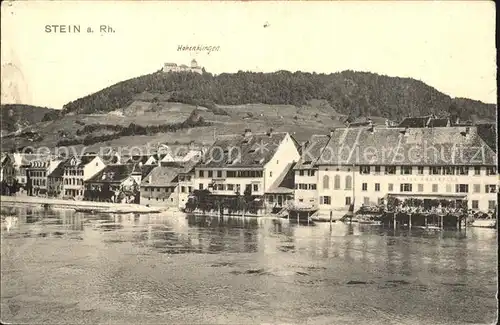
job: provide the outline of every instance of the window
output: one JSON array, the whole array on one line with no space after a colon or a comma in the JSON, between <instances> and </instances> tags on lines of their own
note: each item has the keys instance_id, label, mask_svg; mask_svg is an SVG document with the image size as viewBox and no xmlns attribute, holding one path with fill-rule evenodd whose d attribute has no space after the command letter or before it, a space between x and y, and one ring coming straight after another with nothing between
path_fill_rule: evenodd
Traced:
<instances>
[{"instance_id":1,"label":"window","mask_svg":"<svg viewBox=\"0 0 500 325\"><path fill-rule=\"evenodd\" d=\"M199 185L199 190L203 190L204 188L203 184L201 182Z\"/></svg>"},{"instance_id":2,"label":"window","mask_svg":"<svg viewBox=\"0 0 500 325\"><path fill-rule=\"evenodd\" d=\"M369 197L363 197L363 205L369 205L370 204Z\"/></svg>"},{"instance_id":3,"label":"window","mask_svg":"<svg viewBox=\"0 0 500 325\"><path fill-rule=\"evenodd\" d=\"M331 197L329 196L321 196L320 199L320 204L331 205Z\"/></svg>"},{"instance_id":4,"label":"window","mask_svg":"<svg viewBox=\"0 0 500 325\"><path fill-rule=\"evenodd\" d=\"M456 184L456 192L459 193L468 193L468 184Z\"/></svg>"},{"instance_id":5,"label":"window","mask_svg":"<svg viewBox=\"0 0 500 325\"><path fill-rule=\"evenodd\" d=\"M432 192L438 192L438 184L432 184Z\"/></svg>"},{"instance_id":6,"label":"window","mask_svg":"<svg viewBox=\"0 0 500 325\"><path fill-rule=\"evenodd\" d=\"M222 177L222 172L223 171L219 170L217 172L217 177L220 178Z\"/></svg>"},{"instance_id":7,"label":"window","mask_svg":"<svg viewBox=\"0 0 500 325\"><path fill-rule=\"evenodd\" d=\"M432 166L430 169L430 174L433 175L437 175L441 174L441 167L436 166Z\"/></svg>"},{"instance_id":8,"label":"window","mask_svg":"<svg viewBox=\"0 0 500 325\"><path fill-rule=\"evenodd\" d=\"M345 205L351 205L351 197L345 197Z\"/></svg>"},{"instance_id":9,"label":"window","mask_svg":"<svg viewBox=\"0 0 500 325\"><path fill-rule=\"evenodd\" d=\"M446 175L454 175L455 171L455 168L450 166L447 166L443 167L443 174Z\"/></svg>"},{"instance_id":10,"label":"window","mask_svg":"<svg viewBox=\"0 0 500 325\"><path fill-rule=\"evenodd\" d=\"M201 170L199 172L199 177L202 178L204 177L204 172L205 171Z\"/></svg>"},{"instance_id":11,"label":"window","mask_svg":"<svg viewBox=\"0 0 500 325\"><path fill-rule=\"evenodd\" d=\"M400 184L400 192L411 192L412 190L412 184L408 183L402 183L404 184Z\"/></svg>"},{"instance_id":12,"label":"window","mask_svg":"<svg viewBox=\"0 0 500 325\"><path fill-rule=\"evenodd\" d=\"M185 186L181 186L181 193L185 193L186 191L186 190Z\"/></svg>"},{"instance_id":13,"label":"window","mask_svg":"<svg viewBox=\"0 0 500 325\"><path fill-rule=\"evenodd\" d=\"M217 183L216 188L218 191L223 191L224 189L224 184L218 184Z\"/></svg>"},{"instance_id":14,"label":"window","mask_svg":"<svg viewBox=\"0 0 500 325\"><path fill-rule=\"evenodd\" d=\"M417 169L417 174L422 175L424 174L424 167L422 166L418 166Z\"/></svg>"},{"instance_id":15,"label":"window","mask_svg":"<svg viewBox=\"0 0 500 325\"><path fill-rule=\"evenodd\" d=\"M480 184L473 184L473 192L476 193L480 193Z\"/></svg>"},{"instance_id":16,"label":"window","mask_svg":"<svg viewBox=\"0 0 500 325\"><path fill-rule=\"evenodd\" d=\"M208 171L208 178L212 178L213 176L213 171Z\"/></svg>"},{"instance_id":17,"label":"window","mask_svg":"<svg viewBox=\"0 0 500 325\"><path fill-rule=\"evenodd\" d=\"M370 172L370 166L360 166L360 174L369 174Z\"/></svg>"},{"instance_id":18,"label":"window","mask_svg":"<svg viewBox=\"0 0 500 325\"><path fill-rule=\"evenodd\" d=\"M423 192L424 187L423 184L419 184L417 185L418 189L418 192Z\"/></svg>"},{"instance_id":19,"label":"window","mask_svg":"<svg viewBox=\"0 0 500 325\"><path fill-rule=\"evenodd\" d=\"M496 200L489 200L488 203L488 209L490 210L494 210L496 207Z\"/></svg>"},{"instance_id":20,"label":"window","mask_svg":"<svg viewBox=\"0 0 500 325\"><path fill-rule=\"evenodd\" d=\"M388 185L388 191L393 191L393 185L394 184L390 183Z\"/></svg>"},{"instance_id":21,"label":"window","mask_svg":"<svg viewBox=\"0 0 500 325\"><path fill-rule=\"evenodd\" d=\"M380 191L380 183L375 183L375 191L378 191L376 192Z\"/></svg>"},{"instance_id":22,"label":"window","mask_svg":"<svg viewBox=\"0 0 500 325\"><path fill-rule=\"evenodd\" d=\"M271 170L269 176L272 177L272 172Z\"/></svg>"},{"instance_id":23,"label":"window","mask_svg":"<svg viewBox=\"0 0 500 325\"><path fill-rule=\"evenodd\" d=\"M381 171L381 166L377 166L373 167L375 168L375 173L380 173Z\"/></svg>"},{"instance_id":24,"label":"window","mask_svg":"<svg viewBox=\"0 0 500 325\"><path fill-rule=\"evenodd\" d=\"M401 166L400 169L400 173L403 175L411 175L412 173L412 167L410 166Z\"/></svg>"},{"instance_id":25,"label":"window","mask_svg":"<svg viewBox=\"0 0 500 325\"><path fill-rule=\"evenodd\" d=\"M496 168L497 167L486 167L486 174L489 175L495 175L497 173Z\"/></svg>"},{"instance_id":26,"label":"window","mask_svg":"<svg viewBox=\"0 0 500 325\"><path fill-rule=\"evenodd\" d=\"M258 184L253 184L253 191L256 191L254 192L258 191Z\"/></svg>"},{"instance_id":27,"label":"window","mask_svg":"<svg viewBox=\"0 0 500 325\"><path fill-rule=\"evenodd\" d=\"M329 177L326 175L324 175L323 180L323 188L325 189L329 189Z\"/></svg>"},{"instance_id":28,"label":"window","mask_svg":"<svg viewBox=\"0 0 500 325\"><path fill-rule=\"evenodd\" d=\"M279 164L279 160L278 161L277 159L276 164Z\"/></svg>"},{"instance_id":29,"label":"window","mask_svg":"<svg viewBox=\"0 0 500 325\"><path fill-rule=\"evenodd\" d=\"M368 188L367 184L368 183L362 183L362 191L367 191L367 186Z\"/></svg>"},{"instance_id":30,"label":"window","mask_svg":"<svg viewBox=\"0 0 500 325\"><path fill-rule=\"evenodd\" d=\"M485 192L488 193L496 193L496 185L485 185Z\"/></svg>"},{"instance_id":31,"label":"window","mask_svg":"<svg viewBox=\"0 0 500 325\"><path fill-rule=\"evenodd\" d=\"M315 184L309 184L309 189L312 190L316 190L317 189L317 185Z\"/></svg>"},{"instance_id":32,"label":"window","mask_svg":"<svg viewBox=\"0 0 500 325\"><path fill-rule=\"evenodd\" d=\"M232 184L227 184L227 190L229 191L233 191L234 189L234 185Z\"/></svg>"},{"instance_id":33,"label":"window","mask_svg":"<svg viewBox=\"0 0 500 325\"><path fill-rule=\"evenodd\" d=\"M347 177L346 175L345 182L345 189L347 190L351 190L352 188L352 176L348 175Z\"/></svg>"},{"instance_id":34,"label":"window","mask_svg":"<svg viewBox=\"0 0 500 325\"><path fill-rule=\"evenodd\" d=\"M394 166L385 166L385 174L396 174L396 167Z\"/></svg>"},{"instance_id":35,"label":"window","mask_svg":"<svg viewBox=\"0 0 500 325\"><path fill-rule=\"evenodd\" d=\"M309 170L308 173L309 176L315 176L315 170Z\"/></svg>"},{"instance_id":36,"label":"window","mask_svg":"<svg viewBox=\"0 0 500 325\"><path fill-rule=\"evenodd\" d=\"M457 175L468 175L469 168L466 166L461 166L457 168Z\"/></svg>"},{"instance_id":37,"label":"window","mask_svg":"<svg viewBox=\"0 0 500 325\"><path fill-rule=\"evenodd\" d=\"M478 200L472 200L472 209L478 209Z\"/></svg>"},{"instance_id":38,"label":"window","mask_svg":"<svg viewBox=\"0 0 500 325\"><path fill-rule=\"evenodd\" d=\"M480 175L481 173L481 168L480 166L476 166L475 168L474 166L474 175Z\"/></svg>"},{"instance_id":39,"label":"window","mask_svg":"<svg viewBox=\"0 0 500 325\"><path fill-rule=\"evenodd\" d=\"M190 185L188 188L188 192L191 193L193 192L192 188Z\"/></svg>"},{"instance_id":40,"label":"window","mask_svg":"<svg viewBox=\"0 0 500 325\"><path fill-rule=\"evenodd\" d=\"M340 189L340 176L338 175L337 174L334 178L334 189Z\"/></svg>"},{"instance_id":41,"label":"window","mask_svg":"<svg viewBox=\"0 0 500 325\"><path fill-rule=\"evenodd\" d=\"M231 178L236 177L236 171L226 171L226 176L227 178Z\"/></svg>"},{"instance_id":42,"label":"window","mask_svg":"<svg viewBox=\"0 0 500 325\"><path fill-rule=\"evenodd\" d=\"M304 170L300 170L299 172L299 176L304 176Z\"/></svg>"}]
</instances>

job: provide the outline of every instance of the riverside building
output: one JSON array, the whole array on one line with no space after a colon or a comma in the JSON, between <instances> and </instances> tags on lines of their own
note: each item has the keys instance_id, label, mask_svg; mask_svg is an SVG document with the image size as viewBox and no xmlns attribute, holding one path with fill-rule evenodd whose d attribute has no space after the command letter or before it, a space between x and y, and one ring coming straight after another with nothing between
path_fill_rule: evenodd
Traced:
<instances>
[{"instance_id":1,"label":"riverside building","mask_svg":"<svg viewBox=\"0 0 500 325\"><path fill-rule=\"evenodd\" d=\"M267 192L264 208L275 206L275 200L278 200L278 196L282 195L282 199L290 199L292 193L286 193L279 190L291 167L300 157L297 142L289 133L268 131L264 133L253 133L248 129L241 135L220 136L206 153L203 159L195 168L194 188L198 190L208 190L214 195L218 196L222 199L230 198L247 193L255 200L262 201Z\"/></svg>"},{"instance_id":2,"label":"riverside building","mask_svg":"<svg viewBox=\"0 0 500 325\"><path fill-rule=\"evenodd\" d=\"M295 168L295 200L297 204L307 203L321 214L328 214L335 211L347 211L351 205L356 209L365 206L384 204L390 196L403 200L410 198L422 200L424 205L432 200L448 200L458 204L466 204L469 210L486 212L493 211L497 205L498 178L496 149L491 147L478 133L477 128L473 126L455 127L375 127L371 125L367 127L345 128L334 129L328 136L313 136ZM312 185L316 179L316 188Z\"/></svg>"}]
</instances>

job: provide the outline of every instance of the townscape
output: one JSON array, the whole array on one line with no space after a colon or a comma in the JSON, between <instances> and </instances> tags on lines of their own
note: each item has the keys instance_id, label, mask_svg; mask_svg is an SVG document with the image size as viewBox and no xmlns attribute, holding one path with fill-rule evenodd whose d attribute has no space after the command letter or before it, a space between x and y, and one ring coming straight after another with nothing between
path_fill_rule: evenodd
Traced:
<instances>
[{"instance_id":1,"label":"townscape","mask_svg":"<svg viewBox=\"0 0 500 325\"><path fill-rule=\"evenodd\" d=\"M211 146L205 147L192 144L175 150L163 145L153 154L124 156L117 152L97 153L89 152L79 156L59 157L52 155L9 153L2 155L2 195L43 197L77 201L92 201L137 204L194 213L249 216L275 215L310 220L334 221L348 217L350 221L375 221L372 216L365 220L361 216L379 215L392 210L394 224L419 225L430 225L430 221L415 215L428 215L440 225L449 224L460 227L462 220L495 219L497 206L497 166L496 144L492 142L491 125L472 125L433 116L404 118L399 124L388 123L384 126L374 126L370 120L363 123L346 123L346 127L332 129L329 134L316 134L303 144L296 141L291 133L270 131L263 133L254 133L248 128L243 134L219 136ZM415 216L396 220L395 213ZM442 217L451 214L453 219Z\"/></svg>"},{"instance_id":2,"label":"townscape","mask_svg":"<svg viewBox=\"0 0 500 325\"><path fill-rule=\"evenodd\" d=\"M498 96L496 79L495 6L485 1L289 1L163 2L147 1L66 3L11 1L2 8L2 84L0 112L0 208L1 266L0 319L5 324L178 324L441 325L498 323L498 199L500 192L498 165Z\"/></svg>"}]
</instances>

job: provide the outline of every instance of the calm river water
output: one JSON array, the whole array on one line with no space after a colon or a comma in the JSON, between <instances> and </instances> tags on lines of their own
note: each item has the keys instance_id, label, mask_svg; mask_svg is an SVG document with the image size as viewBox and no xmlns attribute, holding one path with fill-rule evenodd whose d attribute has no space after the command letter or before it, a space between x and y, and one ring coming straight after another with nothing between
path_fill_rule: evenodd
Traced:
<instances>
[{"instance_id":1,"label":"calm river water","mask_svg":"<svg viewBox=\"0 0 500 325\"><path fill-rule=\"evenodd\" d=\"M57 324L293 324L493 324L497 316L497 257L496 230L471 228L461 232L454 231L396 230L372 226L319 223L312 225L298 225L286 220L244 218L188 217L180 213L170 213L150 215L94 215L64 211L47 211L25 208L7 209L2 207L3 214L15 215L2 223L1 268L1 321L10 323Z\"/></svg>"}]
</instances>

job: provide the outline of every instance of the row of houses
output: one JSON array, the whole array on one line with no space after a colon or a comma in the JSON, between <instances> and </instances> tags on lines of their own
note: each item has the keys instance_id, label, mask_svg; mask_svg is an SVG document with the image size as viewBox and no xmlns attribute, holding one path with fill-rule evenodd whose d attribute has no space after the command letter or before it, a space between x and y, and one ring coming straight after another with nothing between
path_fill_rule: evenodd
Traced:
<instances>
[{"instance_id":1,"label":"row of houses","mask_svg":"<svg viewBox=\"0 0 500 325\"><path fill-rule=\"evenodd\" d=\"M259 213L277 212L293 208L326 215L336 212L342 213L348 209L382 204L392 197L400 200L417 199L424 202L432 200L446 200L465 205L471 210L487 212L496 209L498 184L496 147L474 126L450 126L446 124L430 127L428 122L416 125L406 121L409 126L374 126L370 123L366 125L333 129L329 134L313 135L307 142L300 144L288 132L274 132L252 133L250 129L239 135L219 136L210 148L191 148L181 155L169 154L123 158L110 164L97 155L74 157L59 161L32 161L26 171L31 195L45 195L66 198L97 200L104 198L116 201L183 208L196 191L206 191L215 199L222 201L245 195L261 203ZM2 161L2 175L11 175L14 168Z\"/></svg>"}]
</instances>

